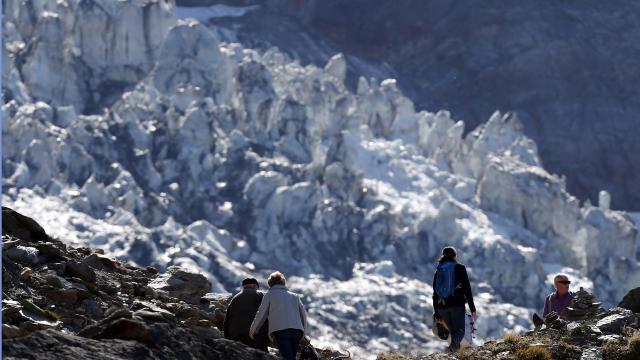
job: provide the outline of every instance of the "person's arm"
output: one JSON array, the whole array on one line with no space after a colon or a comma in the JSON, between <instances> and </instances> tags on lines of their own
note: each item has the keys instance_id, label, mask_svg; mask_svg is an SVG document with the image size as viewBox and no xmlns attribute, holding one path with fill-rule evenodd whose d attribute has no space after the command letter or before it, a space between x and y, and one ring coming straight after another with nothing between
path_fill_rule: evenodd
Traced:
<instances>
[{"instance_id":1,"label":"person's arm","mask_svg":"<svg viewBox=\"0 0 640 360\"><path fill-rule=\"evenodd\" d=\"M549 314L550 310L549 301L549 297L546 297L545 300L543 310L543 318L547 316Z\"/></svg>"},{"instance_id":2,"label":"person's arm","mask_svg":"<svg viewBox=\"0 0 640 360\"><path fill-rule=\"evenodd\" d=\"M300 297L298 297L298 304L300 316L303 324L304 329L304 333L307 334L308 332L308 325L306 312L304 307L301 301Z\"/></svg>"},{"instance_id":3,"label":"person's arm","mask_svg":"<svg viewBox=\"0 0 640 360\"><path fill-rule=\"evenodd\" d=\"M470 310L472 314L476 313L476 309L473 298L470 283L466 269L463 265L460 265L461 284L462 284L463 293L468 304Z\"/></svg>"},{"instance_id":4,"label":"person's arm","mask_svg":"<svg viewBox=\"0 0 640 360\"><path fill-rule=\"evenodd\" d=\"M252 339L263 324L267 317L269 309L270 300L269 293L263 295L263 297L259 308L250 327L250 331L249 334Z\"/></svg>"},{"instance_id":5,"label":"person's arm","mask_svg":"<svg viewBox=\"0 0 640 360\"><path fill-rule=\"evenodd\" d=\"M227 309L224 320L223 326L224 332L224 336L226 339L230 339L230 325L232 320L231 311L236 303L234 303L235 297L230 303Z\"/></svg>"},{"instance_id":6,"label":"person's arm","mask_svg":"<svg viewBox=\"0 0 640 360\"><path fill-rule=\"evenodd\" d=\"M438 302L437 296L435 290L436 273L434 273L432 285L433 290L434 289L432 297L432 303L434 311L434 312L436 315L436 319L440 319L440 316L436 308L437 300Z\"/></svg>"}]
</instances>

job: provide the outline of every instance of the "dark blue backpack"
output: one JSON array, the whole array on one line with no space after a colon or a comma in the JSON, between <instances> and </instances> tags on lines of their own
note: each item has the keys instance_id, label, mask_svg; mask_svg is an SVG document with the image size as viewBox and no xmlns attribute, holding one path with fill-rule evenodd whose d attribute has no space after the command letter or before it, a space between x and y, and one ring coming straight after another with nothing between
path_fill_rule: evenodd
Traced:
<instances>
[{"instance_id":1,"label":"dark blue backpack","mask_svg":"<svg viewBox=\"0 0 640 360\"><path fill-rule=\"evenodd\" d=\"M453 295L455 290L455 268L456 262L452 261L449 261L441 263L437 266L436 272L434 288L435 293L443 300Z\"/></svg>"}]
</instances>

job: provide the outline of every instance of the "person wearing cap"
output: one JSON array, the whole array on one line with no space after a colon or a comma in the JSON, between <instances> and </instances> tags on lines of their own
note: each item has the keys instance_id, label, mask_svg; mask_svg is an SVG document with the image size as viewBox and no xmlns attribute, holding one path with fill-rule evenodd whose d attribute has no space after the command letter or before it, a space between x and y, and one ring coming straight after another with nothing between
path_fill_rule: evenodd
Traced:
<instances>
[{"instance_id":1,"label":"person wearing cap","mask_svg":"<svg viewBox=\"0 0 640 360\"><path fill-rule=\"evenodd\" d=\"M535 326L540 327L544 322L543 318L552 312L554 312L562 317L565 311L570 305L576 294L570 291L570 286L571 282L566 274L557 274L554 278L554 284L555 292L548 295L545 299L543 310L543 315L542 319L538 314L533 314L533 321Z\"/></svg>"},{"instance_id":2,"label":"person wearing cap","mask_svg":"<svg viewBox=\"0 0 640 360\"><path fill-rule=\"evenodd\" d=\"M437 269L434 275L433 284L434 291L433 298L433 304L437 319L443 321L450 332L451 338L449 349L452 353L458 351L465 336L466 315L465 304L468 304L471 315L470 319L472 326L476 321L476 311L466 267L456 262L457 254L455 248L451 247L445 247L442 251L442 255L439 259ZM444 288L444 292L439 294Z\"/></svg>"},{"instance_id":3,"label":"person wearing cap","mask_svg":"<svg viewBox=\"0 0 640 360\"><path fill-rule=\"evenodd\" d=\"M233 297L227 309L223 325L225 338L236 341L240 341L246 345L260 350L267 351L269 340L267 331L268 325L263 325L253 338L249 336L250 327L256 313L262 301L264 294L259 290L259 282L254 278L247 278L242 281L242 290Z\"/></svg>"}]
</instances>

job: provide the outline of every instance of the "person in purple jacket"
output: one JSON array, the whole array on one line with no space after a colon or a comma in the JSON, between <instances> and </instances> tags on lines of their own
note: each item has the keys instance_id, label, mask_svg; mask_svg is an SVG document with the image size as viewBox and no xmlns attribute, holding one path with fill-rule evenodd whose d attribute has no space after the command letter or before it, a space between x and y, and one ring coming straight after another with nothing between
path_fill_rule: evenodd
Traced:
<instances>
[{"instance_id":1,"label":"person in purple jacket","mask_svg":"<svg viewBox=\"0 0 640 360\"><path fill-rule=\"evenodd\" d=\"M533 315L533 322L536 327L540 327L544 322L543 318L547 316L549 313L554 312L562 317L566 308L567 310L575 296L575 294L569 290L571 281L569 279L567 275L559 274L554 277L554 286L556 291L547 296L545 299L542 319L537 313Z\"/></svg>"}]
</instances>

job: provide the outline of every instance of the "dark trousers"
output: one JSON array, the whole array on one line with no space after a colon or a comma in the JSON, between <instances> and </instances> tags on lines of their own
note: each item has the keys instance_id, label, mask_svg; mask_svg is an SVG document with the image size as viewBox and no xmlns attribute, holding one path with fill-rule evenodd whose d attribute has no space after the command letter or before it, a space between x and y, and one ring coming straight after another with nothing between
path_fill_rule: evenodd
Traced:
<instances>
[{"instance_id":1,"label":"dark trousers","mask_svg":"<svg viewBox=\"0 0 640 360\"><path fill-rule=\"evenodd\" d=\"M465 335L465 307L453 307L449 308L437 309L439 315L445 322L450 332L452 341L449 347L450 351L456 351L460 349L460 344L463 339Z\"/></svg>"},{"instance_id":2,"label":"dark trousers","mask_svg":"<svg viewBox=\"0 0 640 360\"><path fill-rule=\"evenodd\" d=\"M296 360L296 356L299 342L302 339L303 333L300 329L285 329L273 332L274 338L282 357L286 360Z\"/></svg>"}]
</instances>

